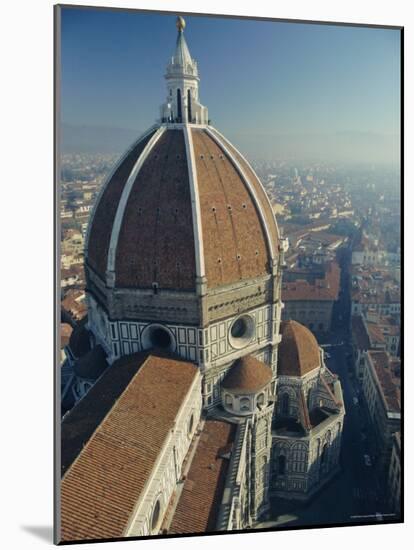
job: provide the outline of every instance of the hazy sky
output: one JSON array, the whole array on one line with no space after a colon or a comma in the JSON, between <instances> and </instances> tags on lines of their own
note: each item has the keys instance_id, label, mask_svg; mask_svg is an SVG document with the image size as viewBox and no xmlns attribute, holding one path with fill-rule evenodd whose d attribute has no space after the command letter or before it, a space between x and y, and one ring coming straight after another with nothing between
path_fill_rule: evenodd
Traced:
<instances>
[{"instance_id":1,"label":"hazy sky","mask_svg":"<svg viewBox=\"0 0 414 550\"><path fill-rule=\"evenodd\" d=\"M399 30L332 26L206 17L187 16L185 34L192 56L198 61L200 76L200 101L208 107L212 124L253 155L299 157L303 155L361 160L361 155L370 160L395 160L399 153L400 113L400 35ZM143 131L159 117L159 105L164 102L166 91L163 75L169 58L173 53L176 37L175 16L129 12L71 9L62 10L62 122L73 125L109 126Z\"/></svg>"}]
</instances>

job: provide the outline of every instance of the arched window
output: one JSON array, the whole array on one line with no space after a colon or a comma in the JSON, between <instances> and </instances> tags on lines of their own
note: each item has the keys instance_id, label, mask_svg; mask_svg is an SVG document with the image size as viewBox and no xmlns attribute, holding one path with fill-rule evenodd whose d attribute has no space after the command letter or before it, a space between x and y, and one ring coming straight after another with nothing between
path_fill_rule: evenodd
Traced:
<instances>
[{"instance_id":1,"label":"arched window","mask_svg":"<svg viewBox=\"0 0 414 550\"><path fill-rule=\"evenodd\" d=\"M191 92L189 88L187 91L187 104L188 116L188 120L191 124L192 120L192 113L191 96Z\"/></svg>"},{"instance_id":2,"label":"arched window","mask_svg":"<svg viewBox=\"0 0 414 550\"><path fill-rule=\"evenodd\" d=\"M289 402L290 400L289 395L288 393L284 393L282 396L281 411L282 415L289 415Z\"/></svg>"},{"instance_id":3,"label":"arched window","mask_svg":"<svg viewBox=\"0 0 414 550\"><path fill-rule=\"evenodd\" d=\"M278 458L278 474L280 475L284 475L286 470L286 458L284 455L280 455Z\"/></svg>"},{"instance_id":4,"label":"arched window","mask_svg":"<svg viewBox=\"0 0 414 550\"><path fill-rule=\"evenodd\" d=\"M265 485L266 485L267 481L267 458L265 455L262 460L262 478Z\"/></svg>"},{"instance_id":5,"label":"arched window","mask_svg":"<svg viewBox=\"0 0 414 550\"><path fill-rule=\"evenodd\" d=\"M193 430L194 424L194 413L193 413L190 418L188 426L188 433L190 436Z\"/></svg>"},{"instance_id":6,"label":"arched window","mask_svg":"<svg viewBox=\"0 0 414 550\"><path fill-rule=\"evenodd\" d=\"M181 95L181 91L178 87L177 92L177 108L178 122L181 122L182 120L182 104Z\"/></svg>"},{"instance_id":7,"label":"arched window","mask_svg":"<svg viewBox=\"0 0 414 550\"><path fill-rule=\"evenodd\" d=\"M157 500L157 501L153 510L151 522L151 529L153 532L158 528L160 519L160 515L161 507L160 500Z\"/></svg>"},{"instance_id":8,"label":"arched window","mask_svg":"<svg viewBox=\"0 0 414 550\"><path fill-rule=\"evenodd\" d=\"M328 443L325 443L322 450L320 461L320 465L323 471L325 471L327 467L327 463L328 447Z\"/></svg>"},{"instance_id":9,"label":"arched window","mask_svg":"<svg viewBox=\"0 0 414 550\"><path fill-rule=\"evenodd\" d=\"M259 394L259 395L257 399L257 405L259 406L263 406L265 401L265 397L264 393L263 393Z\"/></svg>"},{"instance_id":10,"label":"arched window","mask_svg":"<svg viewBox=\"0 0 414 550\"><path fill-rule=\"evenodd\" d=\"M246 411L250 410L250 399L246 397L244 397L240 399L240 410L242 411Z\"/></svg>"},{"instance_id":11,"label":"arched window","mask_svg":"<svg viewBox=\"0 0 414 550\"><path fill-rule=\"evenodd\" d=\"M311 396L312 388L309 388L307 394L307 407L309 411L311 407Z\"/></svg>"}]
</instances>

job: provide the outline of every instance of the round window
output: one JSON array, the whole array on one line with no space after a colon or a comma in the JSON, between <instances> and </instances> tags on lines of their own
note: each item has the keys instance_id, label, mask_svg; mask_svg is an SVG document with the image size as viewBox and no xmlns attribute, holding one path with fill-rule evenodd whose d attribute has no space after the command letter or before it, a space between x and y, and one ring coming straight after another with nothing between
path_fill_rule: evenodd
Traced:
<instances>
[{"instance_id":1,"label":"round window","mask_svg":"<svg viewBox=\"0 0 414 550\"><path fill-rule=\"evenodd\" d=\"M160 328L156 328L151 331L150 338L152 345L159 348L166 349L170 347L171 343L171 337L169 333L164 329Z\"/></svg>"},{"instance_id":2,"label":"round window","mask_svg":"<svg viewBox=\"0 0 414 550\"><path fill-rule=\"evenodd\" d=\"M142 344L144 349L157 349L167 351L175 351L175 341L174 336L168 328L161 325L151 325L146 327L142 335Z\"/></svg>"},{"instance_id":3,"label":"round window","mask_svg":"<svg viewBox=\"0 0 414 550\"><path fill-rule=\"evenodd\" d=\"M254 336L254 319L249 315L243 315L235 320L232 324L230 328L230 332L229 336L230 344L235 348L242 348L250 343Z\"/></svg>"},{"instance_id":4,"label":"round window","mask_svg":"<svg viewBox=\"0 0 414 550\"><path fill-rule=\"evenodd\" d=\"M156 530L159 524L161 507L160 500L157 500L157 501L153 510L151 522L151 530L154 531Z\"/></svg>"},{"instance_id":5,"label":"round window","mask_svg":"<svg viewBox=\"0 0 414 550\"><path fill-rule=\"evenodd\" d=\"M243 318L238 318L233 324L231 328L231 334L233 338L240 338L244 336L247 330L247 324L245 319Z\"/></svg>"}]
</instances>

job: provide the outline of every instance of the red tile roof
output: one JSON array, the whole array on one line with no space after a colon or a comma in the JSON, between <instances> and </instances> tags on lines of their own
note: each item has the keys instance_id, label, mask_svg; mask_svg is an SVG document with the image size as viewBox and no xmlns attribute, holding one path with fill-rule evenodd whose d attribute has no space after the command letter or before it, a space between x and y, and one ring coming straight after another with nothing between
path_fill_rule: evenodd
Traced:
<instances>
[{"instance_id":1,"label":"red tile roof","mask_svg":"<svg viewBox=\"0 0 414 550\"><path fill-rule=\"evenodd\" d=\"M381 327L376 324L367 322L367 328L371 344L373 346L380 344L384 344L385 340Z\"/></svg>"},{"instance_id":2,"label":"red tile roof","mask_svg":"<svg viewBox=\"0 0 414 550\"><path fill-rule=\"evenodd\" d=\"M278 356L278 375L291 376L303 376L320 366L320 355L318 343L312 332L304 326L292 320L282 322L280 331L282 339L279 345Z\"/></svg>"},{"instance_id":3,"label":"red tile roof","mask_svg":"<svg viewBox=\"0 0 414 550\"><path fill-rule=\"evenodd\" d=\"M211 288L267 274L269 270L269 255L265 231L260 219L260 214L248 189L231 160L222 149L204 130L193 129L192 133L198 182L207 285ZM261 211L269 210L272 217L274 215L269 207L261 201Z\"/></svg>"},{"instance_id":4,"label":"red tile roof","mask_svg":"<svg viewBox=\"0 0 414 550\"><path fill-rule=\"evenodd\" d=\"M145 161L134 182L125 209L118 240L115 269L116 285L122 287L151 288L153 282L157 282L160 289L174 289L191 290L195 288L195 249L190 186L184 134L182 130L167 130L162 134Z\"/></svg>"},{"instance_id":5,"label":"red tile roof","mask_svg":"<svg viewBox=\"0 0 414 550\"><path fill-rule=\"evenodd\" d=\"M61 539L65 541L122 537L135 505L150 475L179 410L198 372L192 363L151 355L143 362L133 355L123 363L128 378L132 376L118 397L112 393L113 402L105 404L106 415L98 424L96 428L66 472L61 483ZM122 376L115 363L100 379L80 403L86 414L89 404L94 417L103 417L95 410L100 408L100 403L95 401L97 395L112 392L111 385L115 377Z\"/></svg>"},{"instance_id":6,"label":"red tile roof","mask_svg":"<svg viewBox=\"0 0 414 550\"><path fill-rule=\"evenodd\" d=\"M304 280L297 280L293 282L284 282L282 285L282 301L336 301L338 297L340 282L340 269L336 263L337 262L332 262L328 268L324 279L317 279L314 284Z\"/></svg>"},{"instance_id":7,"label":"red tile roof","mask_svg":"<svg viewBox=\"0 0 414 550\"><path fill-rule=\"evenodd\" d=\"M134 165L154 132L153 132L137 144L120 164L112 176L110 181L105 188L98 204L93 218L91 221L90 233L88 247L88 262L104 281L107 267L107 260L112 227L121 195L129 175Z\"/></svg>"},{"instance_id":8,"label":"red tile roof","mask_svg":"<svg viewBox=\"0 0 414 550\"><path fill-rule=\"evenodd\" d=\"M192 196L186 147L183 130L168 129L163 132L145 160L132 185L121 223L115 257L115 285L119 287L151 288L154 282L158 283L158 289L195 290L195 243ZM229 154L203 129L192 128L192 138L200 208L200 222L202 227L204 256L207 285L212 288L270 273L270 246L277 255L278 246L277 227L272 209L260 182L250 167L228 143ZM91 223L87 260L90 267L104 280L107 265L109 245L117 208L126 182L149 137L139 144L121 163L101 196ZM237 162L241 165L250 182L258 204L235 166ZM271 246L268 241L267 232L270 236Z\"/></svg>"},{"instance_id":9,"label":"red tile roof","mask_svg":"<svg viewBox=\"0 0 414 550\"><path fill-rule=\"evenodd\" d=\"M79 321L86 315L87 309L85 302L85 293L80 290L69 289L66 293L64 298L61 303L61 308L73 318Z\"/></svg>"},{"instance_id":10,"label":"red tile roof","mask_svg":"<svg viewBox=\"0 0 414 550\"><path fill-rule=\"evenodd\" d=\"M73 329L72 328L68 323L61 323L60 326L60 341L61 339L60 345L61 349L68 345Z\"/></svg>"},{"instance_id":11,"label":"red tile roof","mask_svg":"<svg viewBox=\"0 0 414 550\"><path fill-rule=\"evenodd\" d=\"M386 403L387 412L394 412L399 413L401 409L400 397L398 389L395 382L394 382L390 366L390 358L387 352L383 351L376 351L370 350L368 353L375 370L376 375L380 384L381 392Z\"/></svg>"},{"instance_id":12,"label":"red tile roof","mask_svg":"<svg viewBox=\"0 0 414 550\"><path fill-rule=\"evenodd\" d=\"M225 452L220 452L224 447L228 453L228 446L235 440L236 426L225 422L214 420L206 420L205 424L176 509L168 532L173 534L192 533L202 533L215 530L229 463L229 458L224 458Z\"/></svg>"},{"instance_id":13,"label":"red tile roof","mask_svg":"<svg viewBox=\"0 0 414 550\"><path fill-rule=\"evenodd\" d=\"M226 141L226 145L229 150L234 156L237 161L238 161L254 189L259 201L261 209L265 218L266 222L275 250L277 250L279 242L278 231L272 207L269 204L264 187L256 175L248 162L244 160L238 151L233 145Z\"/></svg>"}]
</instances>

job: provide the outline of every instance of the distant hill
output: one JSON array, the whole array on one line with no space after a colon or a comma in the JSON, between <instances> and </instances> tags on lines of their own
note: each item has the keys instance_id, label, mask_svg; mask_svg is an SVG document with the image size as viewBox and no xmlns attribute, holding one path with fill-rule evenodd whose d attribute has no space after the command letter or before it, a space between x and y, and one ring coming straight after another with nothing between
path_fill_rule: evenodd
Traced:
<instances>
[{"instance_id":1,"label":"distant hill","mask_svg":"<svg viewBox=\"0 0 414 550\"><path fill-rule=\"evenodd\" d=\"M223 128L219 129L250 159L273 160L277 159L292 160L306 160L336 162L369 162L398 163L400 154L400 139L398 135L386 135L377 133L361 132L340 132L329 134L287 134L248 132L236 132ZM62 124L62 136L61 149L63 153L87 153L120 154L139 137L143 130L136 130L114 127Z\"/></svg>"},{"instance_id":2,"label":"distant hill","mask_svg":"<svg viewBox=\"0 0 414 550\"><path fill-rule=\"evenodd\" d=\"M400 140L399 135L388 135L371 132L340 132L328 134L286 134L249 132L237 133L221 130L240 150L253 158L266 160L281 159L285 160L341 162L350 163L368 162L373 163L398 163L400 155Z\"/></svg>"},{"instance_id":3,"label":"distant hill","mask_svg":"<svg viewBox=\"0 0 414 550\"><path fill-rule=\"evenodd\" d=\"M137 139L142 132L139 130L135 130L113 127L87 126L62 124L61 131L61 153L102 153L102 154L123 152L133 141Z\"/></svg>"}]
</instances>

